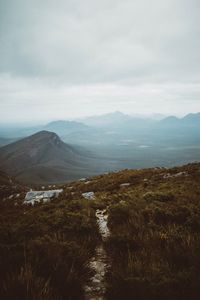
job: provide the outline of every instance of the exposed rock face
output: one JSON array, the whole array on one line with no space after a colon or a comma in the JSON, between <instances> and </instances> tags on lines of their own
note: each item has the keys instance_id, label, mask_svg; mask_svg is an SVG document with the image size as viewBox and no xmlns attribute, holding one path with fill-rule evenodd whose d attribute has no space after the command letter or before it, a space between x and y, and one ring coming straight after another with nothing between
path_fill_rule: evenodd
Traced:
<instances>
[{"instance_id":1,"label":"exposed rock face","mask_svg":"<svg viewBox=\"0 0 200 300\"><path fill-rule=\"evenodd\" d=\"M120 188L123 188L131 186L130 185L130 183L122 183L121 185L120 183Z\"/></svg>"},{"instance_id":2,"label":"exposed rock face","mask_svg":"<svg viewBox=\"0 0 200 300\"><path fill-rule=\"evenodd\" d=\"M51 200L52 198L60 196L58 195L63 192L63 189L58 189L60 190L56 190L38 191L31 191L27 192L24 203L26 204L30 204L34 205L36 203L34 202L39 202L41 201L46 202Z\"/></svg>"},{"instance_id":3,"label":"exposed rock face","mask_svg":"<svg viewBox=\"0 0 200 300\"><path fill-rule=\"evenodd\" d=\"M90 191L92 192L88 192L82 193L82 195L85 199L92 200L96 197L95 196L94 192Z\"/></svg>"}]
</instances>

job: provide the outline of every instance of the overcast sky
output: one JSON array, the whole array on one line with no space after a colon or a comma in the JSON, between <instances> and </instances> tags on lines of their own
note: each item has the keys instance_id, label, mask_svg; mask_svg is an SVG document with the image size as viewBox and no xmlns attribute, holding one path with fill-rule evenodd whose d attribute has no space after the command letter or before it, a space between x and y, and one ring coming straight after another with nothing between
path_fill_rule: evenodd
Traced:
<instances>
[{"instance_id":1,"label":"overcast sky","mask_svg":"<svg viewBox=\"0 0 200 300\"><path fill-rule=\"evenodd\" d=\"M66 0L0 0L0 121L44 121L52 119L69 119L88 115L104 113L119 110L123 112L132 114L139 113L149 114L155 112L182 115L187 113L200 111L200 0Z\"/></svg>"}]
</instances>

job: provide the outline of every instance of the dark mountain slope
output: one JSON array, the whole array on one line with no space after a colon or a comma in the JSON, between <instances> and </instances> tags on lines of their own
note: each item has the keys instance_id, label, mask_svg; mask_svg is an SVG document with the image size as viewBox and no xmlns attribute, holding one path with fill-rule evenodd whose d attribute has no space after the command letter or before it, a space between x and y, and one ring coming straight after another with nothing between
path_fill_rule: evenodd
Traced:
<instances>
[{"instance_id":1,"label":"dark mountain slope","mask_svg":"<svg viewBox=\"0 0 200 300\"><path fill-rule=\"evenodd\" d=\"M20 181L28 183L39 183L60 182L71 179L76 179L85 176L96 174L95 163L95 159L88 157L88 152L84 151L79 147L77 147L66 144L54 133L46 131L41 131L31 136L1 148L0 151L0 169L7 172L8 174L16 177Z\"/></svg>"}]
</instances>

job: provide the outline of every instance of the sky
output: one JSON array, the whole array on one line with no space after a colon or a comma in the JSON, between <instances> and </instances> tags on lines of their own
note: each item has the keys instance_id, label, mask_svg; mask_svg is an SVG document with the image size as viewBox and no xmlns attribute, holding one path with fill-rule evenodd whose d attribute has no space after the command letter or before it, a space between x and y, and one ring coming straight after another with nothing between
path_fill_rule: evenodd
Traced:
<instances>
[{"instance_id":1,"label":"sky","mask_svg":"<svg viewBox=\"0 0 200 300\"><path fill-rule=\"evenodd\" d=\"M160 113L168 115L183 115L189 112L200 112L200 20L199 16L200 0L67 0L0 0L0 122L10 122L43 121L59 119L70 119L116 111L120 111L130 114L143 114Z\"/></svg>"}]
</instances>

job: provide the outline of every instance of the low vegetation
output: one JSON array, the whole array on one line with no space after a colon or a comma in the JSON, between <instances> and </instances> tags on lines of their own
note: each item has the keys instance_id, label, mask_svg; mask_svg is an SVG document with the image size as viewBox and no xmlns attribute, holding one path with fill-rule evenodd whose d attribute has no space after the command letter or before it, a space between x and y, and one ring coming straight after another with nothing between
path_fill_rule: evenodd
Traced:
<instances>
[{"instance_id":1,"label":"low vegetation","mask_svg":"<svg viewBox=\"0 0 200 300\"><path fill-rule=\"evenodd\" d=\"M25 205L15 204L1 201L0 214L1 219L0 232L0 299L83 299L83 286L90 278L92 270L89 267L89 261L94 251L99 236L95 218L94 211L88 206L87 201L66 201L62 199L57 199L47 204L39 204L33 207Z\"/></svg>"},{"instance_id":2,"label":"low vegetation","mask_svg":"<svg viewBox=\"0 0 200 300\"><path fill-rule=\"evenodd\" d=\"M164 299L169 300L188 299L199 299L200 291L200 175L189 165L187 176L173 177L164 180L156 176L144 184L138 184L133 188L127 189L123 196L119 194L114 196L116 203L111 205L109 211L109 220L108 224L111 232L111 237L107 240L106 247L107 251L111 260L111 268L107 276L108 287L107 290L107 299L124 299L124 294L126 299L137 299L145 300Z\"/></svg>"},{"instance_id":3,"label":"low vegetation","mask_svg":"<svg viewBox=\"0 0 200 300\"><path fill-rule=\"evenodd\" d=\"M190 164L186 166L169 169L161 168L141 170L126 170L115 173L111 173L63 185L64 192L59 198L47 203L30 206L22 204L23 200L8 199L0 202L0 216L1 220L0 231L0 299L84 299L84 285L90 281L93 272L89 263L100 237L95 217L95 208L108 208L108 226L110 230L110 237L103 243L110 261L109 269L106 275L106 299L111 300L131 299L142 300L182 300L199 299L200 291L200 164ZM84 199L82 193L95 191L95 200ZM123 187L124 182L130 184Z\"/></svg>"}]
</instances>

